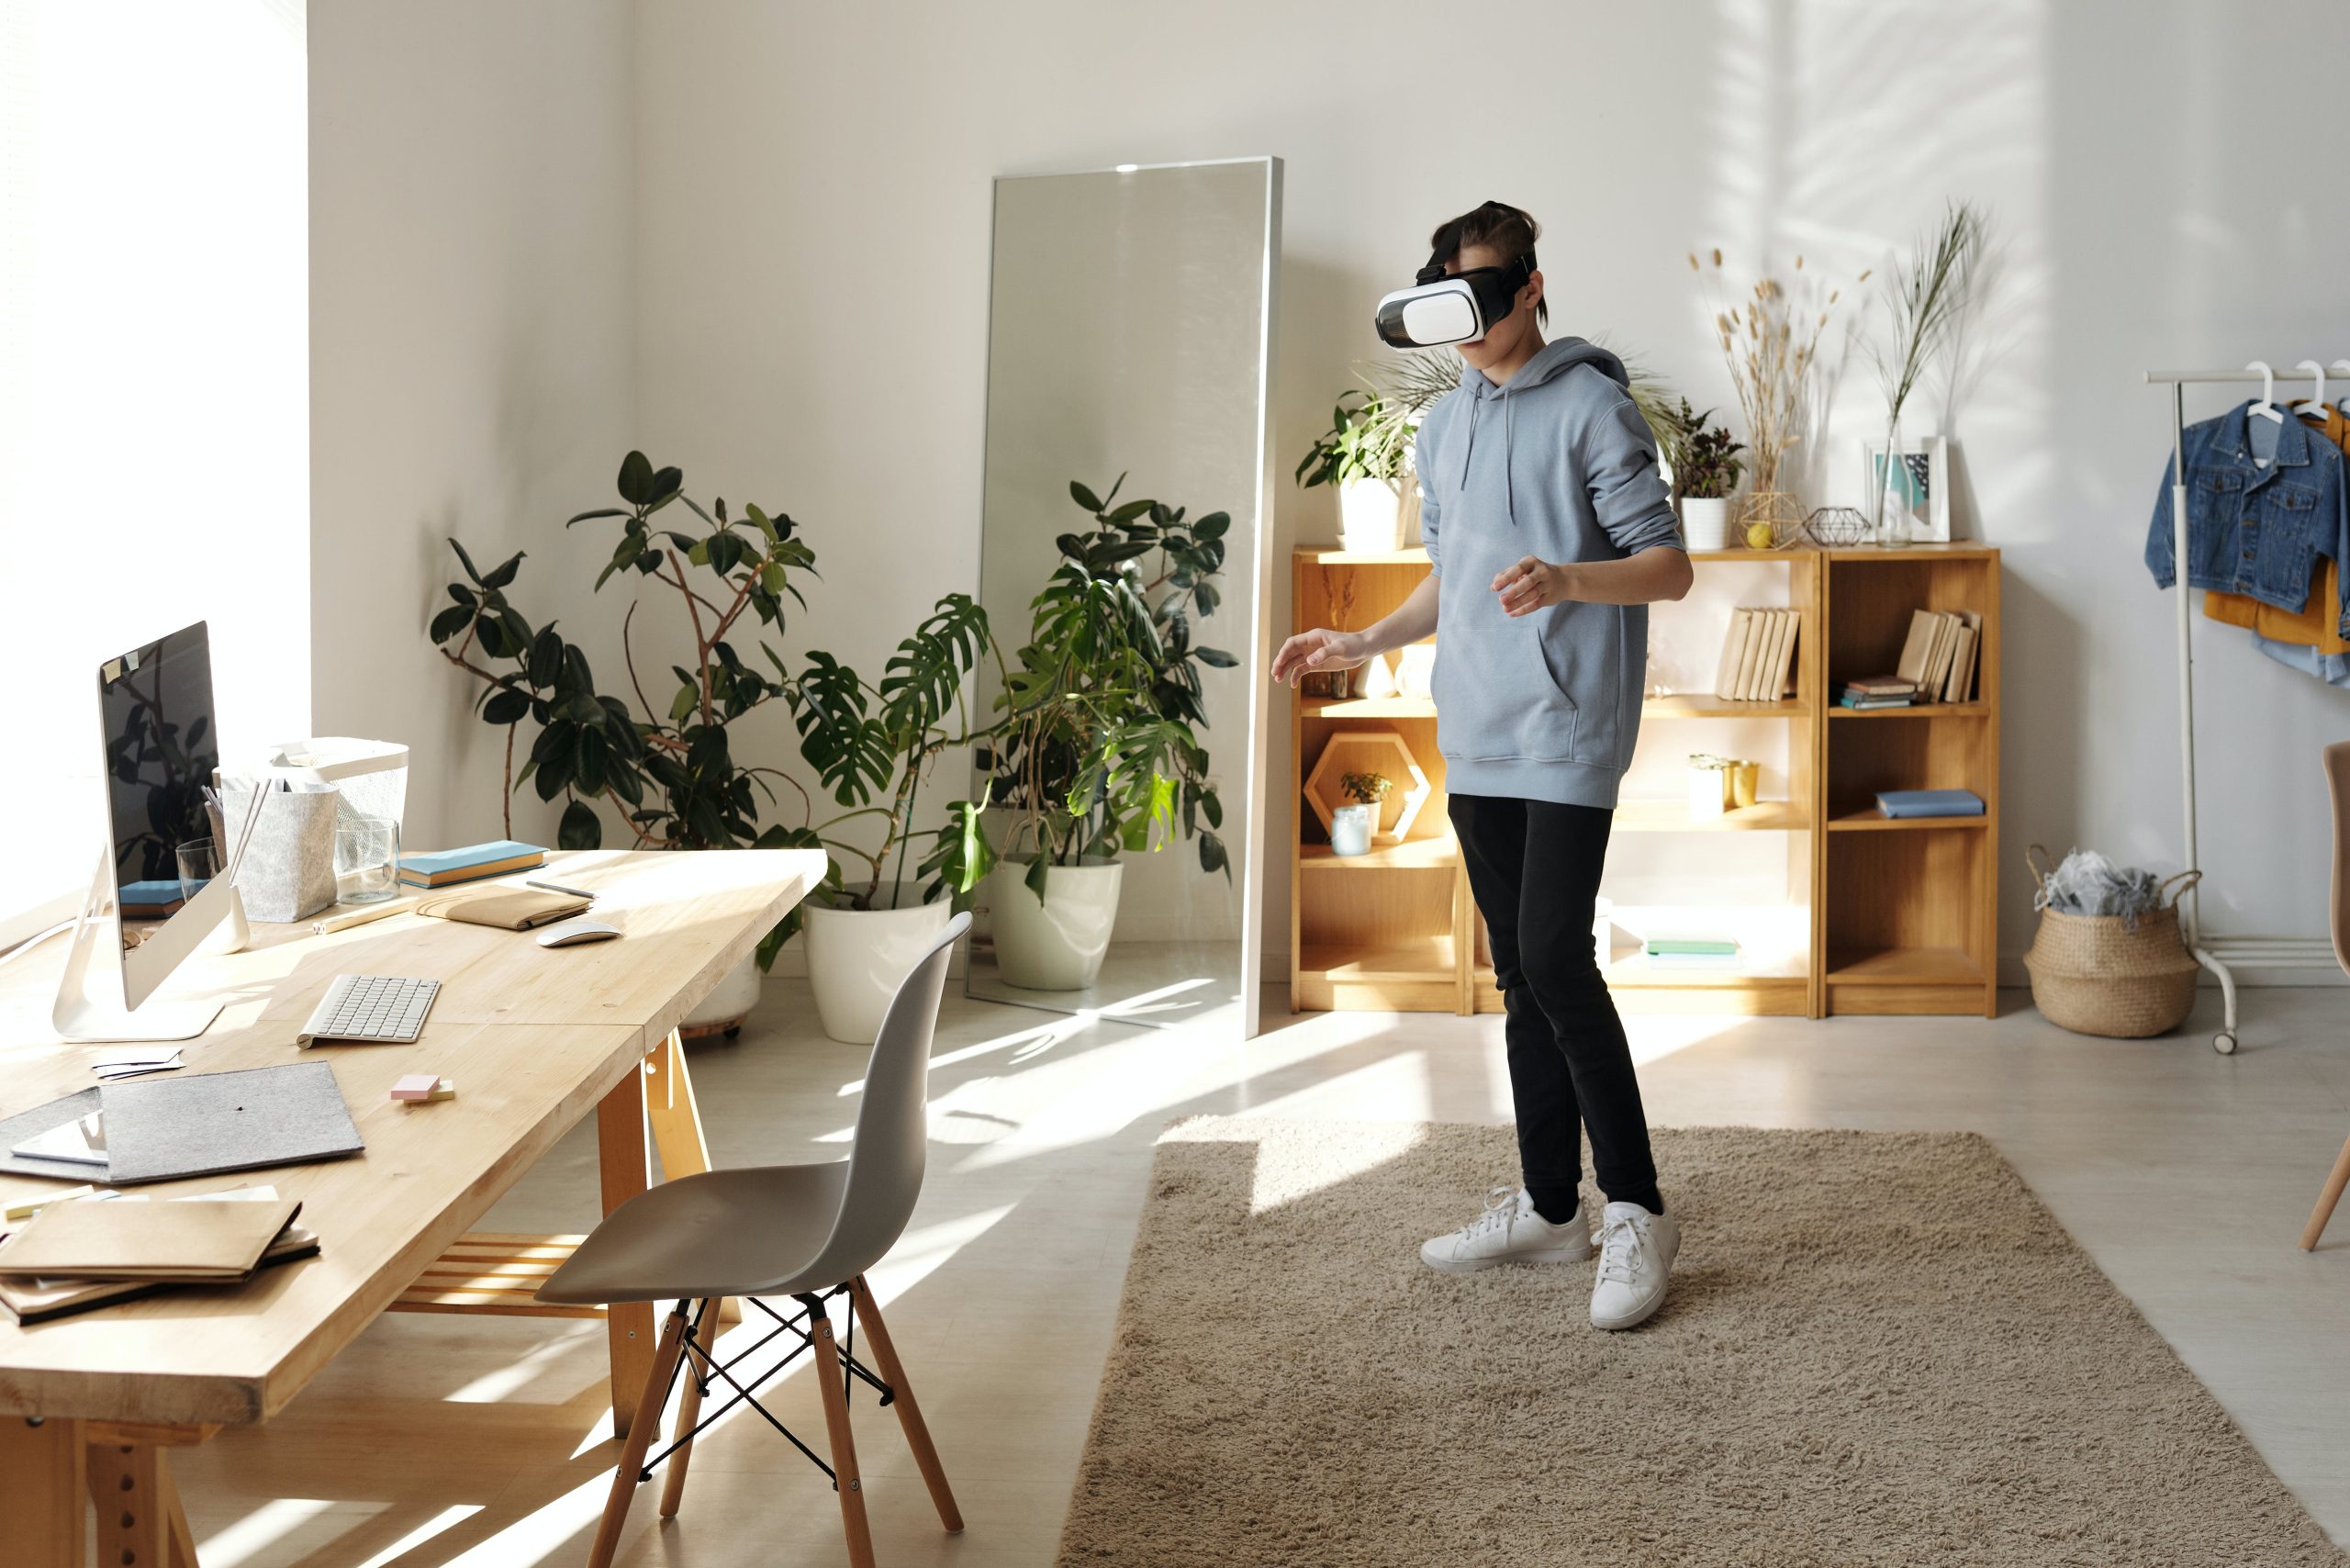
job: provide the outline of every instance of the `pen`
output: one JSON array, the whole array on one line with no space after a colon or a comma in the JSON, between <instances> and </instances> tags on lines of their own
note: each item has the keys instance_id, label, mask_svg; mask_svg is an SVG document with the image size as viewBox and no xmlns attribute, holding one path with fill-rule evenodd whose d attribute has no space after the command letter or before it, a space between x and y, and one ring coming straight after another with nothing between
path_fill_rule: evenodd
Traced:
<instances>
[{"instance_id":1,"label":"pen","mask_svg":"<svg viewBox=\"0 0 2350 1568\"><path fill-rule=\"evenodd\" d=\"M526 880L524 886L578 897L593 899L598 896L591 891L540 880Z\"/></svg>"}]
</instances>

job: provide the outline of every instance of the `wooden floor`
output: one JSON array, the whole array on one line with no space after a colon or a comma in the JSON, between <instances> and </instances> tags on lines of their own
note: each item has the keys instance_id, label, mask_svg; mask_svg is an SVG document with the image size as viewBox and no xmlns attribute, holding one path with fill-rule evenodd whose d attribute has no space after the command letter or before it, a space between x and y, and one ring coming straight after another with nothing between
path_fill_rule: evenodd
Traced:
<instances>
[{"instance_id":1,"label":"wooden floor","mask_svg":"<svg viewBox=\"0 0 2350 1568\"><path fill-rule=\"evenodd\" d=\"M1631 1019L1651 1117L1658 1123L1973 1129L1986 1133L2215 1394L2338 1541L2350 1533L2350 1211L2314 1256L2293 1246L2316 1190L2350 1125L2350 990L2250 991L2241 1054L2210 1053L2208 1019L2165 1043L2095 1042L2053 1031L2015 994L2000 1020ZM1201 1113L1497 1122L1508 1117L1498 1017L1319 1015L1295 1021L1245 1048L950 998L935 1058L931 1175L913 1228L875 1281L969 1525L962 1538L944 1537L890 1415L860 1395L854 1418L881 1563L1049 1564L1095 1394L1155 1136L1170 1117ZM615 1446L604 1439L602 1328L594 1323L401 1316L384 1318L275 1423L224 1435L175 1462L207 1568L504 1568L582 1562ZM681 1518L655 1529L656 1488L641 1493L619 1561L699 1568L843 1563L835 1502L822 1476L755 1417L733 1421L698 1446ZM854 1111L862 1052L824 1041L809 1022L805 982L778 980L739 1044L697 1049L692 1064L715 1159L722 1164L838 1156ZM574 1136L498 1208L493 1229L585 1230L596 1215L593 1137ZM812 1381L801 1372L780 1383L779 1413L806 1436L822 1431ZM1477 1455L1454 1455L1464 1489L1477 1484ZM1484 1195L1460 1193L1464 1220Z\"/></svg>"}]
</instances>

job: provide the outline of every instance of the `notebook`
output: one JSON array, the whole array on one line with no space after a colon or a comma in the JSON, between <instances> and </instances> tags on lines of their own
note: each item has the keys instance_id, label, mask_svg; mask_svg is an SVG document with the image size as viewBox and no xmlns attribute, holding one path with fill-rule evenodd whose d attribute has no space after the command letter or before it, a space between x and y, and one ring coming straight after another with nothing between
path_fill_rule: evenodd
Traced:
<instances>
[{"instance_id":1,"label":"notebook","mask_svg":"<svg viewBox=\"0 0 2350 1568\"><path fill-rule=\"evenodd\" d=\"M533 890L492 890L426 899L415 907L418 914L515 931L524 931L576 916L591 908L593 899Z\"/></svg>"},{"instance_id":2,"label":"notebook","mask_svg":"<svg viewBox=\"0 0 2350 1568\"><path fill-rule=\"evenodd\" d=\"M106 1174L84 1178L121 1185L341 1158L364 1149L329 1061L314 1061L226 1072L145 1079L103 1085L100 1091L108 1155Z\"/></svg>"},{"instance_id":3,"label":"notebook","mask_svg":"<svg viewBox=\"0 0 2350 1568\"><path fill-rule=\"evenodd\" d=\"M546 853L543 847L510 840L498 841L437 852L408 854L401 857L399 879L408 886L441 887L543 866Z\"/></svg>"},{"instance_id":4,"label":"notebook","mask_svg":"<svg viewBox=\"0 0 2350 1568\"><path fill-rule=\"evenodd\" d=\"M297 1199L260 1202L160 1203L83 1200L49 1205L0 1245L0 1277L67 1280L210 1282L241 1281L257 1266L264 1253L301 1208Z\"/></svg>"},{"instance_id":5,"label":"notebook","mask_svg":"<svg viewBox=\"0 0 2350 1568\"><path fill-rule=\"evenodd\" d=\"M138 1280L112 1281L80 1279L0 1279L0 1307L14 1316L18 1324L27 1326L120 1302L141 1298L206 1282ZM297 1224L289 1224L266 1249L258 1267L263 1269L319 1254L321 1247L319 1236Z\"/></svg>"},{"instance_id":6,"label":"notebook","mask_svg":"<svg viewBox=\"0 0 2350 1568\"><path fill-rule=\"evenodd\" d=\"M1876 796L1881 812L1888 818L1957 816L1978 816L1986 814L1985 802L1973 792L1961 790L1883 790Z\"/></svg>"}]
</instances>

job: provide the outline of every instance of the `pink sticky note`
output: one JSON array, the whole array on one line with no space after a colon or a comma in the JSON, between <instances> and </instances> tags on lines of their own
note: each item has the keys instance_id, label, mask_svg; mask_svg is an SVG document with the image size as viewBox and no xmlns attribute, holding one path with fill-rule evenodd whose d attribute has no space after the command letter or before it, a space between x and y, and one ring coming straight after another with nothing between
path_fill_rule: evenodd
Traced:
<instances>
[{"instance_id":1,"label":"pink sticky note","mask_svg":"<svg viewBox=\"0 0 2350 1568\"><path fill-rule=\"evenodd\" d=\"M390 1098L397 1101L423 1102L432 1100L441 1081L436 1074L408 1074L397 1081L390 1090Z\"/></svg>"}]
</instances>

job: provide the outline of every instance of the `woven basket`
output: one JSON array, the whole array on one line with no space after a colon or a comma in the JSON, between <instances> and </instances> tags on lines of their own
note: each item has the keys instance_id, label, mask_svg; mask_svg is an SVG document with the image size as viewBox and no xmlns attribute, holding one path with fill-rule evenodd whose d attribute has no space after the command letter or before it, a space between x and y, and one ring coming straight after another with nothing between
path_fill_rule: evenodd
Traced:
<instances>
[{"instance_id":1,"label":"woven basket","mask_svg":"<svg viewBox=\"0 0 2350 1568\"><path fill-rule=\"evenodd\" d=\"M2183 944L2176 899L2199 879L2199 871L2188 869L2161 883L2159 906L2139 916L2133 928L2120 916L2087 916L2044 910L2033 943L2025 957L2035 1002L2047 1019L2073 1032L2109 1037L2143 1037L2166 1034L2183 1023L2192 1007L2199 965ZM2043 889L2054 868L2045 848L2035 844L2026 853L2027 865Z\"/></svg>"}]
</instances>

